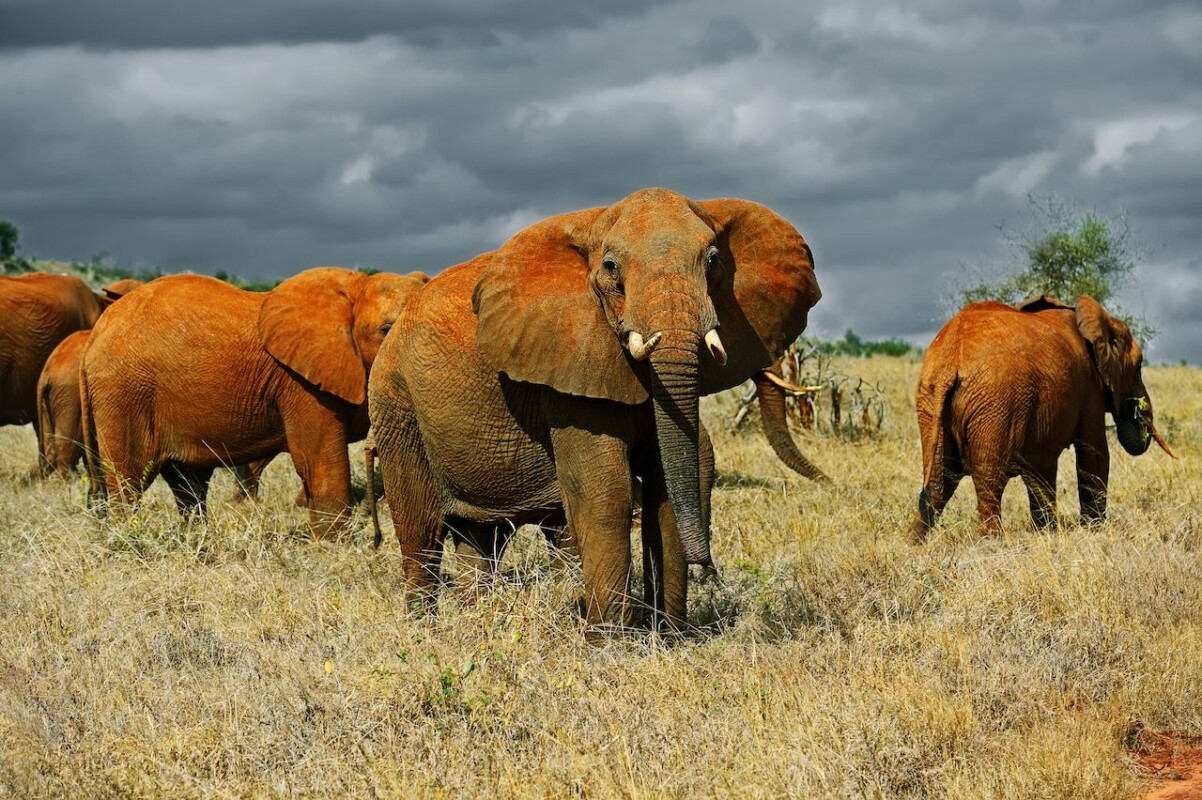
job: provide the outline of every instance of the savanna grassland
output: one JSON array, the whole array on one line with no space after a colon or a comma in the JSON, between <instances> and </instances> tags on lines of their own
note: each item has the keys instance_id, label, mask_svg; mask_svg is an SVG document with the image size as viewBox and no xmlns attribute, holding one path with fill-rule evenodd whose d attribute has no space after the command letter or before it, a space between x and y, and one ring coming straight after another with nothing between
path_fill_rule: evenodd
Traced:
<instances>
[{"instance_id":1,"label":"savanna grassland","mask_svg":"<svg viewBox=\"0 0 1202 800\"><path fill-rule=\"evenodd\" d=\"M1111 518L1101 529L1078 527L1071 455L1061 463L1060 530L1035 532L1018 482L1005 495L1006 535L979 541L970 482L963 483L940 530L922 547L904 543L921 472L912 398L917 362L873 358L843 366L889 388L890 412L880 435L854 442L804 433L801 446L838 482L832 489L805 482L778 463L753 421L733 433L734 393L704 402L718 457L713 544L722 579L693 585L689 615L700 631L675 642L635 634L589 645L575 611L579 571L553 557L533 530L522 530L497 579L484 586L458 575L452 556L437 618L407 614L395 542L374 553L362 515L351 542L308 542L306 516L292 504L299 482L284 458L269 469L259 505L233 505L228 474L214 482L210 525L184 526L161 484L133 519L99 523L82 508L82 481L22 483L35 454L31 429L0 428L0 794L8 796L154 797L284 795L439 797L762 797L1113 798L1141 796L1151 785L1128 753L1153 731L1202 732L1202 371L1174 366L1144 370L1162 431L1181 457L1176 463L1155 448L1136 460L1112 445Z\"/></svg>"}]
</instances>

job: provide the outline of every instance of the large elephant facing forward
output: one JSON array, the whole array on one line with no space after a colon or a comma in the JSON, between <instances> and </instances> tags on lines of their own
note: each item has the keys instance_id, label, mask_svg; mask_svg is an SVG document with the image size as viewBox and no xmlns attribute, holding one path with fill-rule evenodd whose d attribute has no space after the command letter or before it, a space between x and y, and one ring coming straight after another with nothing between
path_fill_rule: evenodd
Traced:
<instances>
[{"instance_id":1,"label":"large elephant facing forward","mask_svg":"<svg viewBox=\"0 0 1202 800\"><path fill-rule=\"evenodd\" d=\"M288 450L302 482L314 534L319 537L342 524L351 499L347 442L367 432L363 410L368 373L383 339L408 299L425 284L425 275L366 274L348 269L320 268L305 271L266 293L249 292L205 276L182 275L160 278L122 300L97 325L84 350L81 379L86 451L93 488L132 503L161 469L183 513L203 512L209 479L216 467L249 463Z\"/></svg>"},{"instance_id":2,"label":"large elephant facing forward","mask_svg":"<svg viewBox=\"0 0 1202 800\"><path fill-rule=\"evenodd\" d=\"M1016 308L993 302L974 303L961 310L936 336L924 358L916 398L923 457L923 485L910 539L923 540L965 474L973 477L983 534L997 533L1001 528L1001 499L1006 483L1015 476L1026 483L1033 520L1040 528L1054 523L1058 457L1071 445L1075 448L1080 509L1084 523L1100 521L1106 516L1109 457L1104 418L1108 412L1115 418L1119 443L1132 455L1144 454L1153 438L1172 455L1154 429L1152 403L1142 380L1142 352L1127 325L1108 314L1094 299L1081 295L1075 308L1044 296L1036 297Z\"/></svg>"},{"instance_id":3,"label":"large elephant facing forward","mask_svg":"<svg viewBox=\"0 0 1202 800\"><path fill-rule=\"evenodd\" d=\"M504 522L536 522L562 509L582 558L588 622L627 623L633 474L642 479L645 592L658 623L679 624L685 619L688 563L711 563L701 460L706 451L698 414L698 396L737 385L774 362L805 327L809 310L820 297L808 246L792 225L762 206L741 200L692 201L671 191L649 188L610 206L549 218L515 235L501 248L439 274L407 307L382 349L369 385L369 410L385 486L410 588L431 600L444 531L474 531Z\"/></svg>"}]
</instances>

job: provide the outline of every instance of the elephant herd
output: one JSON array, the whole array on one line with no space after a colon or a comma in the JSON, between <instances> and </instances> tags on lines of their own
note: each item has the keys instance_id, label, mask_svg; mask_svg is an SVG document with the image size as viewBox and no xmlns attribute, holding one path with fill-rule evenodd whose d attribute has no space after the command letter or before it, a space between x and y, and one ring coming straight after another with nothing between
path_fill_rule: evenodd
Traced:
<instances>
[{"instance_id":1,"label":"elephant herd","mask_svg":"<svg viewBox=\"0 0 1202 800\"><path fill-rule=\"evenodd\" d=\"M182 274L93 293L79 279L42 274L0 280L0 424L35 424L42 472L68 473L82 454L89 474L89 503L98 510L128 508L161 473L183 514L204 514L209 480L218 466L248 465L251 476L279 452L291 454L316 538L345 529L351 500L348 443L368 438L368 476L377 457L411 599L432 608L445 536L494 565L516 527L530 523L566 530L581 559L589 624L630 624L631 521L640 502L645 607L653 628L677 628L685 623L689 564L709 565L714 452L699 413L699 398L755 379L766 436L783 462L812 480L829 481L798 449L788 433L779 358L804 329L820 293L809 245L791 224L762 205L742 200L693 201L672 191L648 188L609 206L551 217L516 234L499 249L443 271L436 278L321 267L303 272L267 292L248 292L212 278ZM1131 331L1086 296L1074 308L1042 296L1018 308L983 302L964 309L937 336L925 358L916 398L923 457L923 486L910 536L922 539L965 474L973 476L984 531L1000 530L1000 495L1009 477L1025 480L1037 524L1053 522L1057 455L1071 444L1076 448L1082 515L1090 522L1105 516L1108 463L1104 413L1114 415L1122 447L1139 455L1158 437L1140 372L1142 357Z\"/></svg>"}]
</instances>

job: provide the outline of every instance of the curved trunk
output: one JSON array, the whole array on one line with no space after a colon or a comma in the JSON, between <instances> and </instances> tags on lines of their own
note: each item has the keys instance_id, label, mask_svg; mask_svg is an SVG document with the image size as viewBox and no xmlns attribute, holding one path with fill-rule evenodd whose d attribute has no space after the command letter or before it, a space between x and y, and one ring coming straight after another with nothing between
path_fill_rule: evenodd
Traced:
<instances>
[{"instance_id":1,"label":"curved trunk","mask_svg":"<svg viewBox=\"0 0 1202 800\"><path fill-rule=\"evenodd\" d=\"M702 515L700 477L698 383L699 377L698 362L701 337L695 330L664 331L663 340L650 357L653 404L656 432L669 500L674 512L686 559L690 563L710 565L709 534L704 525Z\"/></svg>"},{"instance_id":2,"label":"curved trunk","mask_svg":"<svg viewBox=\"0 0 1202 800\"><path fill-rule=\"evenodd\" d=\"M774 452L786 466L806 478L821 483L832 483L831 479L807 459L797 446L788 429L786 417L786 398L783 390L768 380L762 372L755 375L755 380L763 430Z\"/></svg>"}]
</instances>

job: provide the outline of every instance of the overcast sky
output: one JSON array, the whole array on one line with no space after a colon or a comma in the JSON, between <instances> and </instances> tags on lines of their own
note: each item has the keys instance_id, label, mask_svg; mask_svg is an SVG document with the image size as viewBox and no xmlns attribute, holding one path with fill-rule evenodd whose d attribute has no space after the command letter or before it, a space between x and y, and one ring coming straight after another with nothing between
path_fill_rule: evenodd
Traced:
<instances>
[{"instance_id":1,"label":"overcast sky","mask_svg":"<svg viewBox=\"0 0 1202 800\"><path fill-rule=\"evenodd\" d=\"M322 263L434 272L497 246L519 228L551 214L611 203L638 188L664 185L698 199L733 195L763 202L791 220L813 245L824 298L811 316L813 332L904 337L925 345L948 314L940 300L967 270L983 274L1016 260L998 230L1022 230L1030 194L1055 194L1104 213L1126 212L1146 254L1136 288L1123 296L1124 307L1148 315L1162 330L1149 355L1158 360L1202 361L1202 15L1199 4L1095 0L1008 3L935 0L900 2L702 2L467 0L396 2L81 0L0 0L0 216L19 225L25 254L79 260L107 250L122 264L279 278Z\"/></svg>"}]
</instances>

